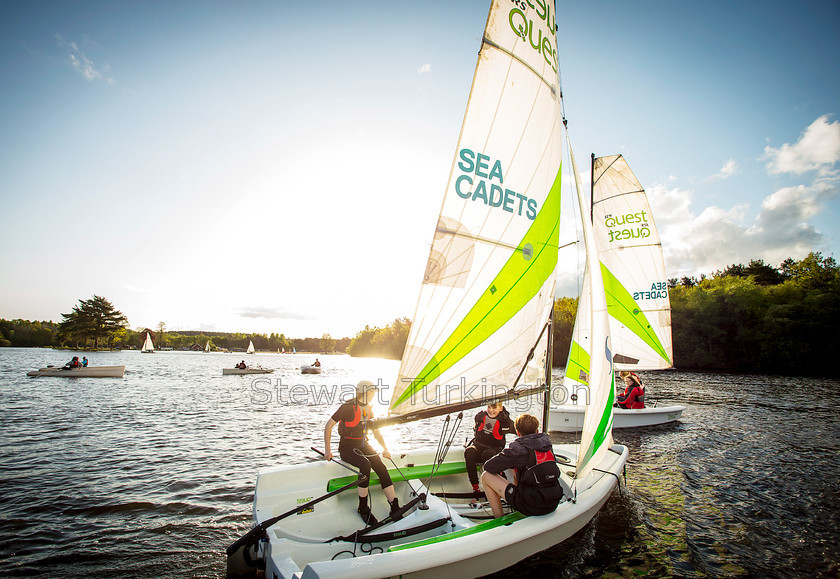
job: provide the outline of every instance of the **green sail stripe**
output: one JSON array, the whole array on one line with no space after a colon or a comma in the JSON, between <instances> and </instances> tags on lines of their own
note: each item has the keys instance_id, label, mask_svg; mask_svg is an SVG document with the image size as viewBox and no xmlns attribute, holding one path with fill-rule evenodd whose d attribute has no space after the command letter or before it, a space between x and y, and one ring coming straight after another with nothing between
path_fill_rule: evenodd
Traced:
<instances>
[{"instance_id":1,"label":"green sail stripe","mask_svg":"<svg viewBox=\"0 0 840 579\"><path fill-rule=\"evenodd\" d=\"M580 472L604 443L611 430L613 414L613 406L615 399L615 381L614 372L610 371L611 377L608 399L603 411L594 435L592 441L583 455L583 460L578 462L577 471ZM588 406L587 411L593 407Z\"/></svg>"},{"instance_id":2,"label":"green sail stripe","mask_svg":"<svg viewBox=\"0 0 840 579\"><path fill-rule=\"evenodd\" d=\"M572 341L570 352L565 372L565 375L570 379L583 384L588 385L589 381L590 355L581 345L574 341ZM581 373L585 374L585 378L581 378Z\"/></svg>"},{"instance_id":3,"label":"green sail stripe","mask_svg":"<svg viewBox=\"0 0 840 579\"><path fill-rule=\"evenodd\" d=\"M505 324L533 298L554 270L557 262L561 203L561 166L543 206L518 246L519 250L514 252L494 279L449 337L407 388L389 407L393 409L421 391ZM530 245L533 254L530 260L526 259L522 249Z\"/></svg>"},{"instance_id":4,"label":"green sail stripe","mask_svg":"<svg viewBox=\"0 0 840 579\"><path fill-rule=\"evenodd\" d=\"M632 296L602 262L601 265L602 274L607 301L608 314L623 324L646 343L651 349L662 357L666 362L671 363L668 355L645 315Z\"/></svg>"}]
</instances>

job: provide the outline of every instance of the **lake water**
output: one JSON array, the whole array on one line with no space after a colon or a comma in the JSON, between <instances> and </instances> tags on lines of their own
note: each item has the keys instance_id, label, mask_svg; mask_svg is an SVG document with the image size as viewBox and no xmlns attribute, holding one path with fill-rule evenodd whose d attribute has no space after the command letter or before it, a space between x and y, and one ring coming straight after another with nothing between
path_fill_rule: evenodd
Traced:
<instances>
[{"instance_id":1,"label":"lake water","mask_svg":"<svg viewBox=\"0 0 840 579\"><path fill-rule=\"evenodd\" d=\"M158 352L147 356L136 352L86 353L94 365L126 365L125 379L26 378L26 371L50 364L61 365L76 353L39 349L0 349L0 576L51 574L62 577L223 577L226 547L250 528L254 482L259 468L316 459L309 446L322 447L323 424L337 404L341 386L364 378L394 381L397 362L321 355L322 375L301 375L298 368L315 357L301 355ZM688 406L680 423L647 429L614 431L615 440L630 447L625 483L587 527L566 542L533 557L505 572L505 576L653 576L836 577L840 572L840 417L840 380L743 375L667 372L643 374L657 403ZM438 442L440 418L387 430L390 449L395 451ZM267 376L222 376L221 370L243 359L277 370ZM551 434L555 442L571 442L575 435ZM466 440L470 411L456 441Z\"/></svg>"}]
</instances>

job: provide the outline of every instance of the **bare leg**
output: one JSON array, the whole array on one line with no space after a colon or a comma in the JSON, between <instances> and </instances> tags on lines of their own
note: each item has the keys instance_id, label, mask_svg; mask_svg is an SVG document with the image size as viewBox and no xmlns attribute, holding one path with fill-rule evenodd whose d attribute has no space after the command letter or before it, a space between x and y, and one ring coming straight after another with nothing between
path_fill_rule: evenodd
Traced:
<instances>
[{"instance_id":1,"label":"bare leg","mask_svg":"<svg viewBox=\"0 0 840 579\"><path fill-rule=\"evenodd\" d=\"M383 491L389 503L393 501L395 497L395 493L394 486L392 485L388 485L390 486L384 488Z\"/></svg>"},{"instance_id":2,"label":"bare leg","mask_svg":"<svg viewBox=\"0 0 840 579\"><path fill-rule=\"evenodd\" d=\"M494 518L498 518L502 516L503 512L501 504L501 497L504 496L505 490L510 483L505 479L498 475L485 472L482 473L481 480L483 484L485 492L491 507Z\"/></svg>"},{"instance_id":3,"label":"bare leg","mask_svg":"<svg viewBox=\"0 0 840 579\"><path fill-rule=\"evenodd\" d=\"M369 492L369 488L367 487L357 487L359 497L362 498L367 497Z\"/></svg>"}]
</instances>

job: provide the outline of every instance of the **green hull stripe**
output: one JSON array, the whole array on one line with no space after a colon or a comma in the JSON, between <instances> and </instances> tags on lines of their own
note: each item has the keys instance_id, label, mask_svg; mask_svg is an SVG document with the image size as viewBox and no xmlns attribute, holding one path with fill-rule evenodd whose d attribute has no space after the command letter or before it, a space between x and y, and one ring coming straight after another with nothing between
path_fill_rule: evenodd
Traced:
<instances>
[{"instance_id":1,"label":"green hull stripe","mask_svg":"<svg viewBox=\"0 0 840 579\"><path fill-rule=\"evenodd\" d=\"M630 294L610 271L601 263L602 276L607 300L608 313L614 318L622 323L647 344L650 348L664 359L669 365L671 362L665 350L644 313Z\"/></svg>"},{"instance_id":2,"label":"green hull stripe","mask_svg":"<svg viewBox=\"0 0 840 579\"><path fill-rule=\"evenodd\" d=\"M527 517L519 512L513 512L502 517L481 523L469 528L459 530L454 532L404 544L392 546L387 550L390 552L398 551L443 542L478 533L487 530L510 524Z\"/></svg>"},{"instance_id":3,"label":"green hull stripe","mask_svg":"<svg viewBox=\"0 0 840 579\"><path fill-rule=\"evenodd\" d=\"M407 388L389 407L394 409L418 393L463 358L511 319L536 295L545 281L554 271L558 257L559 228L561 205L561 166L542 208L515 251L473 307L449 337ZM525 258L530 253L530 259Z\"/></svg>"},{"instance_id":4,"label":"green hull stripe","mask_svg":"<svg viewBox=\"0 0 840 579\"><path fill-rule=\"evenodd\" d=\"M410 480L428 478L434 469L434 465L430 464L411 466L401 468L402 474L396 469L389 469L388 472L393 481L398 481L403 480L403 474ZM434 476L442 476L466 473L466 466L464 462L443 463L436 472ZM354 475L330 479L327 485L327 492L331 492L356 480L358 477ZM369 484L372 486L380 482L379 476L372 472L370 476Z\"/></svg>"},{"instance_id":5,"label":"green hull stripe","mask_svg":"<svg viewBox=\"0 0 840 579\"><path fill-rule=\"evenodd\" d=\"M570 350L569 357L566 368L566 376L575 381L585 385L589 385L589 380L590 354L581 346L577 342L573 341Z\"/></svg>"}]
</instances>

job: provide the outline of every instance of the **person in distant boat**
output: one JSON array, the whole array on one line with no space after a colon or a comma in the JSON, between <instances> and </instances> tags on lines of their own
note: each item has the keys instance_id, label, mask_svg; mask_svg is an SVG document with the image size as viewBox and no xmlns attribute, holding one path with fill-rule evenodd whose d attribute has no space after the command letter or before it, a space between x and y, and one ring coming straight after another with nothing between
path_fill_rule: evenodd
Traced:
<instances>
[{"instance_id":1,"label":"person in distant boat","mask_svg":"<svg viewBox=\"0 0 840 579\"><path fill-rule=\"evenodd\" d=\"M474 438L464 451L464 455L468 476L474 492L479 492L478 475L476 467L478 463L484 463L503 450L506 444L505 434L515 434L515 425L508 412L501 403L490 403L486 409L475 414Z\"/></svg>"},{"instance_id":2,"label":"person in distant boat","mask_svg":"<svg viewBox=\"0 0 840 579\"><path fill-rule=\"evenodd\" d=\"M80 367L81 365L77 356L75 356L63 367L66 369L75 369Z\"/></svg>"},{"instance_id":3,"label":"person in distant boat","mask_svg":"<svg viewBox=\"0 0 840 579\"><path fill-rule=\"evenodd\" d=\"M85 357L83 357L82 364L83 367L88 367L89 362L87 358Z\"/></svg>"},{"instance_id":4,"label":"person in distant boat","mask_svg":"<svg viewBox=\"0 0 840 579\"><path fill-rule=\"evenodd\" d=\"M556 463L550 438L547 433L538 433L539 421L532 414L522 414L515 420L515 428L519 438L515 439L508 448L486 461L481 479L494 517L498 518L503 515L501 496L513 508L523 514L531 516L545 515L554 511L564 496L565 490L560 481L560 470ZM505 469L514 469L514 482L510 482L500 475Z\"/></svg>"},{"instance_id":5,"label":"person in distant boat","mask_svg":"<svg viewBox=\"0 0 840 579\"><path fill-rule=\"evenodd\" d=\"M320 361L316 358L315 362L311 365L315 367L320 367L321 365Z\"/></svg>"},{"instance_id":6,"label":"person in distant boat","mask_svg":"<svg viewBox=\"0 0 840 579\"><path fill-rule=\"evenodd\" d=\"M619 375L624 381L626 387L624 393L617 396L617 401L616 406L625 409L641 409L645 408L644 401L645 392L644 387L640 378L635 372L623 371Z\"/></svg>"},{"instance_id":7,"label":"person in distant boat","mask_svg":"<svg viewBox=\"0 0 840 579\"><path fill-rule=\"evenodd\" d=\"M359 506L357 511L366 525L376 524L377 520L372 513L368 502L370 469L374 469L379 478L381 487L390 505L390 516L394 516L399 509L399 504L391 478L385 465L367 440L368 422L374 418L370 404L376 393L377 387L371 381L363 380L356 385L356 395L351 399L343 403L327 422L324 430L325 460L332 460L331 443L332 428L337 424L340 437L338 450L342 460L358 468L368 479L358 485ZM374 436L383 449L382 456L389 460L391 456L379 430L372 430Z\"/></svg>"},{"instance_id":8,"label":"person in distant boat","mask_svg":"<svg viewBox=\"0 0 840 579\"><path fill-rule=\"evenodd\" d=\"M241 362L235 365L235 368L240 369L246 369L246 365L243 359Z\"/></svg>"}]
</instances>

